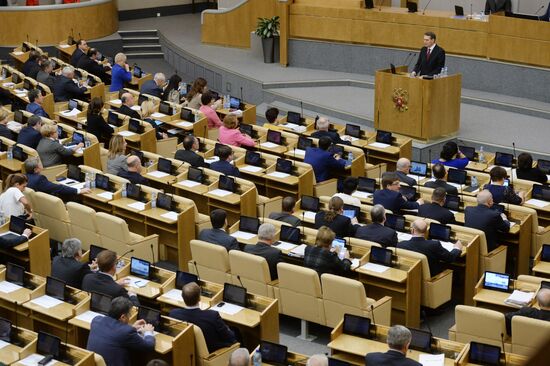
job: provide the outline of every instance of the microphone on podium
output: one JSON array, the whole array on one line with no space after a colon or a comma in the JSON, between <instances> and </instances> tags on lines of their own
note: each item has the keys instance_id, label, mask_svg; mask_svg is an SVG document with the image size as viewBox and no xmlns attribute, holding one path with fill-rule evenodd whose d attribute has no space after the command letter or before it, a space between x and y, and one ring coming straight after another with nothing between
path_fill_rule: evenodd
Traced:
<instances>
[{"instance_id":1,"label":"microphone on podium","mask_svg":"<svg viewBox=\"0 0 550 366\"><path fill-rule=\"evenodd\" d=\"M430 4L432 0L429 0L427 4L426 5L423 10L422 15L425 15L425 12L428 7Z\"/></svg>"}]
</instances>

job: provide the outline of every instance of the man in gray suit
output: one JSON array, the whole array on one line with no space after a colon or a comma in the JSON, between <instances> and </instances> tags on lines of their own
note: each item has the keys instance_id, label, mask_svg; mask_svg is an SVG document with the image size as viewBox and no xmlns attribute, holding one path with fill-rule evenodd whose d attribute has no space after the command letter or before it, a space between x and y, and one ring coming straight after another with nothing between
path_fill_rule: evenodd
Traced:
<instances>
[{"instance_id":1,"label":"man in gray suit","mask_svg":"<svg viewBox=\"0 0 550 366\"><path fill-rule=\"evenodd\" d=\"M225 230L228 226L227 221L227 215L224 209L214 209L210 214L210 218L212 226L212 229L203 229L199 234L198 239L204 241L211 243L220 245L226 248L227 251L234 250L239 250L239 247L237 239L229 235Z\"/></svg>"},{"instance_id":2,"label":"man in gray suit","mask_svg":"<svg viewBox=\"0 0 550 366\"><path fill-rule=\"evenodd\" d=\"M274 280L278 278L277 269L277 264L282 261L281 256L281 251L271 246L275 241L275 236L276 230L274 225L270 223L263 223L258 230L258 243L255 245L247 245L245 248L245 252L260 256L266 259L270 270L271 280Z\"/></svg>"},{"instance_id":3,"label":"man in gray suit","mask_svg":"<svg viewBox=\"0 0 550 366\"><path fill-rule=\"evenodd\" d=\"M43 137L38 144L36 149L44 168L65 163L64 159L72 156L75 151L76 151L85 144L81 143L70 148L65 147L59 143L58 138L57 125L44 124L41 128L41 133Z\"/></svg>"}]
</instances>

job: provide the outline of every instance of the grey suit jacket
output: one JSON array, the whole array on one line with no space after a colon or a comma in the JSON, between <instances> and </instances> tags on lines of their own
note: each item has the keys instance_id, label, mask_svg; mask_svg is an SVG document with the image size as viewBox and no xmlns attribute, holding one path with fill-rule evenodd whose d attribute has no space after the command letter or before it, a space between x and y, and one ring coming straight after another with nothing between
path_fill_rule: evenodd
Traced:
<instances>
[{"instance_id":1,"label":"grey suit jacket","mask_svg":"<svg viewBox=\"0 0 550 366\"><path fill-rule=\"evenodd\" d=\"M68 157L73 155L72 149L67 149L57 141L55 141L49 138L42 138L39 143L36 149L39 155L41 161L44 167L48 167L63 164L63 158Z\"/></svg>"}]
</instances>

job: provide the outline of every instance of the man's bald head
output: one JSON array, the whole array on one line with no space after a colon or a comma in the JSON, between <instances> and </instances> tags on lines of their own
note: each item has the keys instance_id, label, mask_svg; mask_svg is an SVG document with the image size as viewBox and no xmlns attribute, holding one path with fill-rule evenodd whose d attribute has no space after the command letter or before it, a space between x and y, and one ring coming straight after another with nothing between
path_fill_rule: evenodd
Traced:
<instances>
[{"instance_id":1,"label":"man's bald head","mask_svg":"<svg viewBox=\"0 0 550 366\"><path fill-rule=\"evenodd\" d=\"M140 172L142 167L141 166L141 162L139 157L134 155L132 155L127 158L127 162L128 170L131 171Z\"/></svg>"},{"instance_id":2,"label":"man's bald head","mask_svg":"<svg viewBox=\"0 0 550 366\"><path fill-rule=\"evenodd\" d=\"M122 104L132 107L134 104L134 98L133 94L129 93L130 92L126 92L122 94L120 99L121 99Z\"/></svg>"},{"instance_id":3,"label":"man's bald head","mask_svg":"<svg viewBox=\"0 0 550 366\"><path fill-rule=\"evenodd\" d=\"M426 233L427 229L427 224L424 220L420 219L416 219L412 224L413 234L422 235L422 236Z\"/></svg>"},{"instance_id":4,"label":"man's bald head","mask_svg":"<svg viewBox=\"0 0 550 366\"><path fill-rule=\"evenodd\" d=\"M320 117L317 121L317 123L316 125L318 130L323 131L328 131L329 127L330 124L328 119L324 117Z\"/></svg>"},{"instance_id":5,"label":"man's bald head","mask_svg":"<svg viewBox=\"0 0 550 366\"><path fill-rule=\"evenodd\" d=\"M541 288L543 289L540 289L537 295L537 301L540 307L545 309L546 310L550 310L550 289L546 288Z\"/></svg>"},{"instance_id":6,"label":"man's bald head","mask_svg":"<svg viewBox=\"0 0 550 366\"><path fill-rule=\"evenodd\" d=\"M403 172L407 174L409 173L410 167L410 160L406 158L401 158L397 161L396 166L396 170Z\"/></svg>"},{"instance_id":7,"label":"man's bald head","mask_svg":"<svg viewBox=\"0 0 550 366\"><path fill-rule=\"evenodd\" d=\"M322 354L315 354L308 359L306 366L328 366L328 359L326 355Z\"/></svg>"},{"instance_id":8,"label":"man's bald head","mask_svg":"<svg viewBox=\"0 0 550 366\"><path fill-rule=\"evenodd\" d=\"M236 350L231 354L229 362L229 366L248 366L250 363L250 355L247 349L245 348L240 348Z\"/></svg>"},{"instance_id":9,"label":"man's bald head","mask_svg":"<svg viewBox=\"0 0 550 366\"><path fill-rule=\"evenodd\" d=\"M478 204L485 205L490 207L493 199L492 194L489 190L481 190L483 191L479 192L476 198Z\"/></svg>"}]
</instances>

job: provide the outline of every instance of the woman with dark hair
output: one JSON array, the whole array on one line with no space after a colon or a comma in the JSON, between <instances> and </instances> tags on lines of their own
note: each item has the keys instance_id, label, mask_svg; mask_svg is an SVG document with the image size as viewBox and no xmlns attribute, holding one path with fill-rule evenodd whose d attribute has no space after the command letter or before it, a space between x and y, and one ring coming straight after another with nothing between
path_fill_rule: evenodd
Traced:
<instances>
[{"instance_id":1,"label":"woman with dark hair","mask_svg":"<svg viewBox=\"0 0 550 366\"><path fill-rule=\"evenodd\" d=\"M208 92L207 82L204 78L200 77L193 82L190 92L186 94L186 98L187 102L187 106L194 109L199 109L201 105L201 98L202 94Z\"/></svg>"},{"instance_id":2,"label":"woman with dark hair","mask_svg":"<svg viewBox=\"0 0 550 366\"><path fill-rule=\"evenodd\" d=\"M548 181L547 175L539 168L533 168L533 161L532 156L528 153L521 153L518 157L518 166L516 170L516 175L518 179L522 179L537 182L543 184Z\"/></svg>"},{"instance_id":3,"label":"woman with dark hair","mask_svg":"<svg viewBox=\"0 0 550 366\"><path fill-rule=\"evenodd\" d=\"M2 211L5 217L16 216L24 218L28 220L32 218L32 208L30 203L24 195L23 192L28 184L28 179L25 174L18 173L8 175L5 183L5 188L3 192L0 196L0 211Z\"/></svg>"},{"instance_id":4,"label":"woman with dark hair","mask_svg":"<svg viewBox=\"0 0 550 366\"><path fill-rule=\"evenodd\" d=\"M352 264L349 258L349 252L345 248L343 253L339 253L341 249L332 249L331 246L336 235L329 227L323 226L318 229L315 246L307 246L304 255L304 264L305 266L315 270L320 275L327 273L341 275L349 272Z\"/></svg>"},{"instance_id":5,"label":"woman with dark hair","mask_svg":"<svg viewBox=\"0 0 550 366\"><path fill-rule=\"evenodd\" d=\"M164 92L163 96L163 100L179 104L185 99L181 96L179 89L179 85L183 79L179 75L175 74L170 77L167 85Z\"/></svg>"},{"instance_id":6,"label":"woman with dark hair","mask_svg":"<svg viewBox=\"0 0 550 366\"><path fill-rule=\"evenodd\" d=\"M444 144L439 159L433 159L432 164L440 163L446 166L459 169L463 169L469 164L469 159L463 154L459 151L458 146L454 141L449 141Z\"/></svg>"},{"instance_id":7,"label":"woman with dark hair","mask_svg":"<svg viewBox=\"0 0 550 366\"><path fill-rule=\"evenodd\" d=\"M105 143L109 142L114 131L112 127L108 125L102 115L102 112L104 104L100 97L94 97L89 104L87 113L86 130L90 133L96 136L99 142Z\"/></svg>"},{"instance_id":8,"label":"woman with dark hair","mask_svg":"<svg viewBox=\"0 0 550 366\"><path fill-rule=\"evenodd\" d=\"M496 166L491 169L490 173L491 183L485 185L484 189L488 190L492 193L493 199L494 204L507 203L517 205L523 204L524 200L524 192L521 191L517 193L513 190L513 187L507 186L505 184L505 179L509 176L504 168Z\"/></svg>"},{"instance_id":9,"label":"woman with dark hair","mask_svg":"<svg viewBox=\"0 0 550 366\"><path fill-rule=\"evenodd\" d=\"M353 236L356 230L357 218L350 219L349 217L343 215L344 207L344 202L340 197L336 196L330 199L329 204L329 210L318 212L315 217L315 228L319 229L320 227L325 226L329 227L333 231L334 231L337 237L342 238Z\"/></svg>"}]
</instances>

